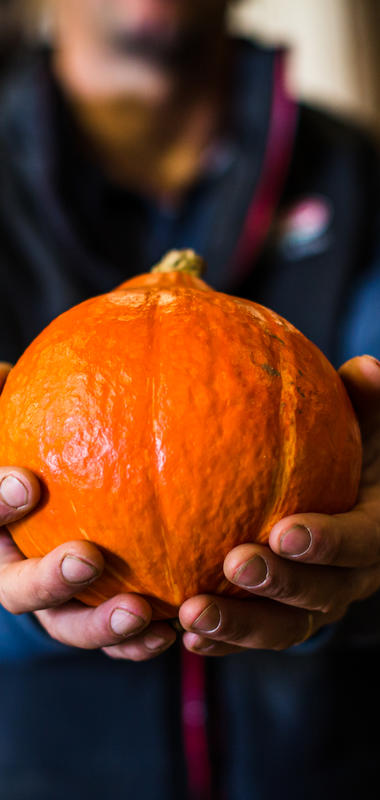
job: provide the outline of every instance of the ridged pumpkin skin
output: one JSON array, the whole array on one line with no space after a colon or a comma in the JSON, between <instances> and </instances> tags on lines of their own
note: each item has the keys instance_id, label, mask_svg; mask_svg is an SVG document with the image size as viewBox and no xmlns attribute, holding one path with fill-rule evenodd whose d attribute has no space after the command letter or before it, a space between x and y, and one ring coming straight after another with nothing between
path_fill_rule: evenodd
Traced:
<instances>
[{"instance_id":1,"label":"ridged pumpkin skin","mask_svg":"<svg viewBox=\"0 0 380 800\"><path fill-rule=\"evenodd\" d=\"M265 542L274 523L289 514L303 511L334 513L348 510L355 503L361 466L361 445L358 425L341 379L317 347L277 314L257 304L211 290L201 279L179 271L138 276L110 293L90 299L57 317L31 344L10 373L0 400L0 463L28 467L41 479L44 494L38 508L24 519L9 526L16 543L27 557L40 556L67 540L86 539L99 545L108 562L100 580L77 597L92 606L123 590L141 593L151 600L155 618L175 617L180 603L199 592L248 595L227 582L222 571L224 556L238 543L253 541Z\"/></svg>"}]
</instances>

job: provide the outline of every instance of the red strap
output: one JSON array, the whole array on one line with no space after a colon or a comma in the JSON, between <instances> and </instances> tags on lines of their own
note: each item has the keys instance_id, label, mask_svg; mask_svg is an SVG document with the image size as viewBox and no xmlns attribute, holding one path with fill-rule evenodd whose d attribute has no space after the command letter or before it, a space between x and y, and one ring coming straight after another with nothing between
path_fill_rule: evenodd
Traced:
<instances>
[{"instance_id":1,"label":"red strap","mask_svg":"<svg viewBox=\"0 0 380 800\"><path fill-rule=\"evenodd\" d=\"M185 756L187 764L189 792L191 800L211 800L211 769L207 737L206 720L205 666L204 657L190 652L182 646L182 725Z\"/></svg>"},{"instance_id":2,"label":"red strap","mask_svg":"<svg viewBox=\"0 0 380 800\"><path fill-rule=\"evenodd\" d=\"M290 162L297 120L297 105L286 93L284 82L285 52L280 52L275 56L273 96L267 144L261 175L244 223L242 232L234 258L234 274L241 278L251 267L258 254L267 234L282 191ZM211 766L206 725L205 660L202 656L189 652L182 646L182 719L184 747L188 773L188 781L191 800L211 800Z\"/></svg>"},{"instance_id":3,"label":"red strap","mask_svg":"<svg viewBox=\"0 0 380 800\"><path fill-rule=\"evenodd\" d=\"M268 233L273 216L281 196L290 163L295 136L298 108L297 103L288 95L285 84L285 67L286 51L280 51L275 55L274 71L273 95L267 144L260 177L251 203L246 216L240 238L233 259L233 270L234 276L240 279L249 271L258 255Z\"/></svg>"}]
</instances>

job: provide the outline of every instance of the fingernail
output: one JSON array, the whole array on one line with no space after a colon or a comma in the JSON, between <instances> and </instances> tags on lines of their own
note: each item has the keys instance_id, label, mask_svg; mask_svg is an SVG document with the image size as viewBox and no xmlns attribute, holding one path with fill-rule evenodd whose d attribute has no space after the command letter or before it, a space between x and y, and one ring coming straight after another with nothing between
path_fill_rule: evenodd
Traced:
<instances>
[{"instance_id":1,"label":"fingernail","mask_svg":"<svg viewBox=\"0 0 380 800\"><path fill-rule=\"evenodd\" d=\"M29 493L26 487L21 481L21 480L13 475L7 475L2 481L0 487L1 496L6 504L14 509L18 509L27 504L29 496Z\"/></svg>"},{"instance_id":2,"label":"fingernail","mask_svg":"<svg viewBox=\"0 0 380 800\"><path fill-rule=\"evenodd\" d=\"M266 561L260 555L255 555L247 562L237 569L233 576L233 582L241 586L248 588L254 588L264 582L268 573L268 569Z\"/></svg>"},{"instance_id":3,"label":"fingernail","mask_svg":"<svg viewBox=\"0 0 380 800\"><path fill-rule=\"evenodd\" d=\"M221 615L219 609L215 603L211 603L194 621L190 627L195 629L206 633L210 633L216 631L220 623L221 619Z\"/></svg>"},{"instance_id":4,"label":"fingernail","mask_svg":"<svg viewBox=\"0 0 380 800\"><path fill-rule=\"evenodd\" d=\"M99 574L99 570L95 566L84 560L76 556L68 555L63 560L61 566L61 571L65 580L70 583L83 583L92 580Z\"/></svg>"},{"instance_id":5,"label":"fingernail","mask_svg":"<svg viewBox=\"0 0 380 800\"><path fill-rule=\"evenodd\" d=\"M150 650L157 650L163 647L164 645L170 643L166 639L153 633L148 633L144 638L144 643L146 647Z\"/></svg>"},{"instance_id":6,"label":"fingernail","mask_svg":"<svg viewBox=\"0 0 380 800\"><path fill-rule=\"evenodd\" d=\"M120 635L137 632L146 622L139 616L122 608L116 608L112 613L110 619L110 627L115 634Z\"/></svg>"},{"instance_id":7,"label":"fingernail","mask_svg":"<svg viewBox=\"0 0 380 800\"><path fill-rule=\"evenodd\" d=\"M311 531L306 526L296 525L284 533L280 541L280 552L286 555L297 556L305 554L311 546L312 538Z\"/></svg>"}]
</instances>

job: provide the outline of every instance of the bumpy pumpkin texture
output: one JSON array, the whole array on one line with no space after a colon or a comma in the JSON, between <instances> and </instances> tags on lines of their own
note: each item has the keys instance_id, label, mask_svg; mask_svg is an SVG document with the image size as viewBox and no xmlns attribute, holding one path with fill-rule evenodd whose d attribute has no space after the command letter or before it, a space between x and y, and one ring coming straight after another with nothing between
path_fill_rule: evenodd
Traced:
<instances>
[{"instance_id":1,"label":"bumpy pumpkin texture","mask_svg":"<svg viewBox=\"0 0 380 800\"><path fill-rule=\"evenodd\" d=\"M361 466L361 446L358 425L341 379L317 347L280 316L258 304L213 291L196 274L199 259L188 251L169 254L160 270L131 279L108 294L92 298L59 316L30 345L10 373L0 400L0 463L23 466L33 470L42 482L42 501L32 514L9 526L15 541L26 557L41 556L67 540L86 539L98 545L106 558L105 572L93 586L77 596L92 606L119 592L139 592L151 600L155 619L176 616L180 603L199 592L247 595L224 579L222 565L226 553L240 542L266 542L273 524L288 514L303 511L334 513L348 510L355 503Z\"/></svg>"}]
</instances>

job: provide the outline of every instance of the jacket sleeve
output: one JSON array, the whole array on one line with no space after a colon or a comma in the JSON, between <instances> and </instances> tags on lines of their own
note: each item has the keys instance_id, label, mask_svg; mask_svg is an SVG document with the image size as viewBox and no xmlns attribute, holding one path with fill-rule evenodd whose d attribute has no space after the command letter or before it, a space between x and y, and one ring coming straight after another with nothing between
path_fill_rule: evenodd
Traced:
<instances>
[{"instance_id":1,"label":"jacket sleeve","mask_svg":"<svg viewBox=\"0 0 380 800\"><path fill-rule=\"evenodd\" d=\"M33 614L13 615L0 605L0 664L32 660L54 656L72 654L77 652L76 648L69 647L58 642L50 637ZM8 266L2 257L0 264L0 295L1 299L0 320L0 361L6 361L15 362L22 349L22 341L15 313L12 312L12 305L7 295L4 274Z\"/></svg>"},{"instance_id":2,"label":"jacket sleeve","mask_svg":"<svg viewBox=\"0 0 380 800\"><path fill-rule=\"evenodd\" d=\"M51 656L55 657L69 655L79 651L75 648L67 646L51 638L43 628L32 613L27 613L19 615L13 615L0 605L0 664L24 661L32 661Z\"/></svg>"},{"instance_id":3,"label":"jacket sleeve","mask_svg":"<svg viewBox=\"0 0 380 800\"><path fill-rule=\"evenodd\" d=\"M379 242L374 255L374 259L369 268L356 277L347 299L346 310L344 315L338 342L338 363L342 363L355 356L366 354L380 358L380 233Z\"/></svg>"}]
</instances>

